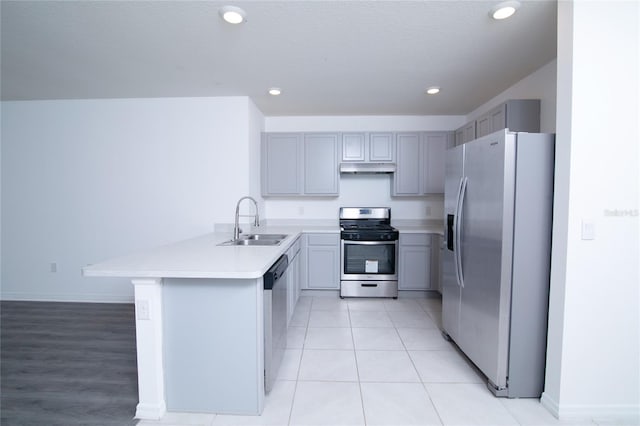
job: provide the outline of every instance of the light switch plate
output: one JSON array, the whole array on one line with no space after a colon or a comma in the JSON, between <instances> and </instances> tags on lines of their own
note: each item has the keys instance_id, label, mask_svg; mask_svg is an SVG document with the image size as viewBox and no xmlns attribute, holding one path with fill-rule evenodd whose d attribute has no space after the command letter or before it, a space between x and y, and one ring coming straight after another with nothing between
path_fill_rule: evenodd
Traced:
<instances>
[{"instance_id":1,"label":"light switch plate","mask_svg":"<svg viewBox=\"0 0 640 426\"><path fill-rule=\"evenodd\" d=\"M137 300L136 303L136 318L139 320L150 320L150 316L149 301L147 300Z\"/></svg>"}]
</instances>

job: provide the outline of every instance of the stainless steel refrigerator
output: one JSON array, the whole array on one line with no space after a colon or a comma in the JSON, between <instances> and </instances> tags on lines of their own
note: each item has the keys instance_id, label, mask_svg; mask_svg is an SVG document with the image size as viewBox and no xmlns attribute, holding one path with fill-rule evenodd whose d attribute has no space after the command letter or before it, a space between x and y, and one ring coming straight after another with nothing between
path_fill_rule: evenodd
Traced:
<instances>
[{"instance_id":1,"label":"stainless steel refrigerator","mask_svg":"<svg viewBox=\"0 0 640 426\"><path fill-rule=\"evenodd\" d=\"M446 159L445 202L444 212L446 229L442 249L442 309L444 331L482 372L488 379L488 386L496 396L515 397L540 397L544 383L550 264L553 186L554 136L549 134L516 133L503 130L448 150Z\"/></svg>"}]
</instances>

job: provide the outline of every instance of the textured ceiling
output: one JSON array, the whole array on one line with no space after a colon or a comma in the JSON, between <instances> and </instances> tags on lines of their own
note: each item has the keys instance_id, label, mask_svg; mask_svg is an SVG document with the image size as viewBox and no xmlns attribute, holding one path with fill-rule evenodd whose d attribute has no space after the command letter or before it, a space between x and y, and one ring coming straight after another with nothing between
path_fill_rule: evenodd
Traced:
<instances>
[{"instance_id":1,"label":"textured ceiling","mask_svg":"<svg viewBox=\"0 0 640 426\"><path fill-rule=\"evenodd\" d=\"M153 1L1 1L1 100L227 96L250 96L265 115L464 115L556 57L556 1L524 1L516 16L504 21L494 21L487 15L495 1ZM224 23L217 14L223 4L240 5L247 13L248 22L235 26ZM434 97L423 94L426 86L439 85L443 91ZM280 97L267 96L268 87L278 86L284 90Z\"/></svg>"}]
</instances>

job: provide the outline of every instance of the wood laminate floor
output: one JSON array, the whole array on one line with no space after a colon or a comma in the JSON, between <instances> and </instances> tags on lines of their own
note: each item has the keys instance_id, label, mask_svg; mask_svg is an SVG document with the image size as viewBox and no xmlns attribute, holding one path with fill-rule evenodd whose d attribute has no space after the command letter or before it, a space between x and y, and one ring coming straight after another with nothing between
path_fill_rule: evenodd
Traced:
<instances>
[{"instance_id":1,"label":"wood laminate floor","mask_svg":"<svg viewBox=\"0 0 640 426\"><path fill-rule=\"evenodd\" d=\"M137 423L133 419L137 402L137 377L134 304L117 304L2 301L0 306L0 422L3 426L22 425L132 425Z\"/></svg>"}]
</instances>

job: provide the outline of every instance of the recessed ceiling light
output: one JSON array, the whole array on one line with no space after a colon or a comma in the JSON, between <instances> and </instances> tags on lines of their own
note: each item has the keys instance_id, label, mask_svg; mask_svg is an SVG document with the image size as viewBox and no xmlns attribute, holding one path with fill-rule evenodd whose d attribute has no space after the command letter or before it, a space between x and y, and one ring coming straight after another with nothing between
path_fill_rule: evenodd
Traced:
<instances>
[{"instance_id":1,"label":"recessed ceiling light","mask_svg":"<svg viewBox=\"0 0 640 426\"><path fill-rule=\"evenodd\" d=\"M268 93L273 96L277 96L281 94L281 89L279 88L273 87L268 90Z\"/></svg>"},{"instance_id":2,"label":"recessed ceiling light","mask_svg":"<svg viewBox=\"0 0 640 426\"><path fill-rule=\"evenodd\" d=\"M436 86L433 86L428 88L427 87L426 92L427 94L432 95L436 94L440 92L440 87Z\"/></svg>"},{"instance_id":3,"label":"recessed ceiling light","mask_svg":"<svg viewBox=\"0 0 640 426\"><path fill-rule=\"evenodd\" d=\"M231 24L239 24L245 21L246 16L246 12L242 9L238 7L234 6L225 6L220 8L219 12L221 17L227 22Z\"/></svg>"},{"instance_id":4,"label":"recessed ceiling light","mask_svg":"<svg viewBox=\"0 0 640 426\"><path fill-rule=\"evenodd\" d=\"M513 0L509 0L511 1L506 1L498 4L492 8L489 14L493 19L500 20L508 18L512 16L517 10L521 5L519 1Z\"/></svg>"}]
</instances>

